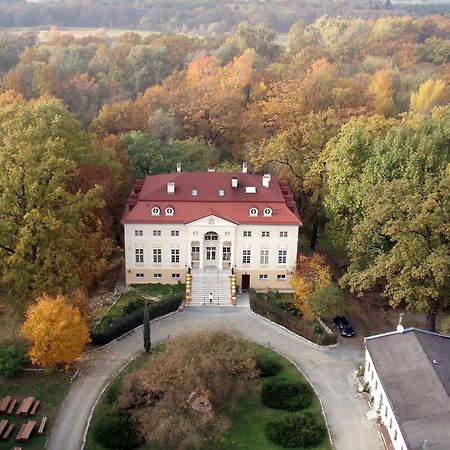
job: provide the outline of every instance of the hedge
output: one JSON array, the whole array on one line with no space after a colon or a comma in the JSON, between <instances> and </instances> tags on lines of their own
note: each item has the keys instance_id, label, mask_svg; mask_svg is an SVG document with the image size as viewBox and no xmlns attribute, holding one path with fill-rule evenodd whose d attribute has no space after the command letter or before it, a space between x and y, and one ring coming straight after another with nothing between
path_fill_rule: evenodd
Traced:
<instances>
[{"instance_id":1,"label":"hedge","mask_svg":"<svg viewBox=\"0 0 450 450\"><path fill-rule=\"evenodd\" d=\"M319 444L323 439L326 433L326 429L322 422L320 422L310 413L296 413L277 420L269 422L266 427L266 436L274 443L286 448L301 447L303 448Z\"/></svg>"},{"instance_id":2,"label":"hedge","mask_svg":"<svg viewBox=\"0 0 450 450\"><path fill-rule=\"evenodd\" d=\"M139 308L119 318L112 323L109 328L101 331L95 331L91 332L91 340L93 345L104 345L130 331L138 326L143 324L144 307L139 307ZM159 301L153 303L148 306L150 320L177 310L181 304L184 298L184 293L179 293Z\"/></svg>"},{"instance_id":3,"label":"hedge","mask_svg":"<svg viewBox=\"0 0 450 450\"><path fill-rule=\"evenodd\" d=\"M261 400L264 405L271 408L280 409L288 411L297 411L305 408L309 406L313 399L313 393L311 387L305 383L279 380L265 384L262 389L261 396Z\"/></svg>"},{"instance_id":4,"label":"hedge","mask_svg":"<svg viewBox=\"0 0 450 450\"><path fill-rule=\"evenodd\" d=\"M325 334L327 333L318 334L314 331L313 327L309 326L302 320L293 316L284 310L273 305L269 302L258 297L254 289L249 289L250 306L253 311L285 327L291 331L307 339L320 345L329 345L337 343L337 336L334 334Z\"/></svg>"}]
</instances>

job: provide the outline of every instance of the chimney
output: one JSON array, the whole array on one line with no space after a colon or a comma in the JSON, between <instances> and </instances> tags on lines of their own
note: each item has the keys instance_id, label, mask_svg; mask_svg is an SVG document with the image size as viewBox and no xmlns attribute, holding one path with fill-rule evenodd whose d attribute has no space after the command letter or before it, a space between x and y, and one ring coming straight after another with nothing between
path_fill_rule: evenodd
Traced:
<instances>
[{"instance_id":1,"label":"chimney","mask_svg":"<svg viewBox=\"0 0 450 450\"><path fill-rule=\"evenodd\" d=\"M269 188L270 183L271 179L271 175L269 174L264 174L262 180L262 185L267 188Z\"/></svg>"},{"instance_id":2,"label":"chimney","mask_svg":"<svg viewBox=\"0 0 450 450\"><path fill-rule=\"evenodd\" d=\"M231 185L233 189L237 189L238 187L238 181L237 177L232 177L231 181Z\"/></svg>"},{"instance_id":3,"label":"chimney","mask_svg":"<svg viewBox=\"0 0 450 450\"><path fill-rule=\"evenodd\" d=\"M396 329L398 333L403 333L404 331L404 327L401 322L402 322L402 320L404 313L400 313L399 315L399 319L397 327L397 329Z\"/></svg>"},{"instance_id":4,"label":"chimney","mask_svg":"<svg viewBox=\"0 0 450 450\"><path fill-rule=\"evenodd\" d=\"M174 194L175 190L175 182L168 182L167 185L167 193L170 194Z\"/></svg>"},{"instance_id":5,"label":"chimney","mask_svg":"<svg viewBox=\"0 0 450 450\"><path fill-rule=\"evenodd\" d=\"M247 162L243 162L242 165L242 173L247 173L248 168L247 167Z\"/></svg>"},{"instance_id":6,"label":"chimney","mask_svg":"<svg viewBox=\"0 0 450 450\"><path fill-rule=\"evenodd\" d=\"M177 172L181 172L181 163L177 163L176 166L176 170Z\"/></svg>"}]
</instances>

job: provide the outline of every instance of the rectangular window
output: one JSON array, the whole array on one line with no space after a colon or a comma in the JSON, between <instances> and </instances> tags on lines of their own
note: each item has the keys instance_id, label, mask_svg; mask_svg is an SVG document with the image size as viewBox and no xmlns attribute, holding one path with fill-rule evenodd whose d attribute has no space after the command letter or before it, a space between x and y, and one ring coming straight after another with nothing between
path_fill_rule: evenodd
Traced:
<instances>
[{"instance_id":1,"label":"rectangular window","mask_svg":"<svg viewBox=\"0 0 450 450\"><path fill-rule=\"evenodd\" d=\"M178 273L172 273L172 278L174 278L179 279L180 278L180 274Z\"/></svg>"},{"instance_id":2,"label":"rectangular window","mask_svg":"<svg viewBox=\"0 0 450 450\"><path fill-rule=\"evenodd\" d=\"M144 263L144 249L142 248L136 248L135 251L135 262L138 263Z\"/></svg>"},{"instance_id":3,"label":"rectangular window","mask_svg":"<svg viewBox=\"0 0 450 450\"><path fill-rule=\"evenodd\" d=\"M269 264L269 250L265 249L262 249L260 253L260 264L265 265Z\"/></svg>"},{"instance_id":4,"label":"rectangular window","mask_svg":"<svg viewBox=\"0 0 450 450\"><path fill-rule=\"evenodd\" d=\"M243 231L243 237L251 237L251 231Z\"/></svg>"},{"instance_id":5,"label":"rectangular window","mask_svg":"<svg viewBox=\"0 0 450 450\"><path fill-rule=\"evenodd\" d=\"M223 261L231 261L231 247L227 246L224 246L223 249Z\"/></svg>"},{"instance_id":6,"label":"rectangular window","mask_svg":"<svg viewBox=\"0 0 450 450\"><path fill-rule=\"evenodd\" d=\"M268 275L266 274L260 274L259 277L260 280L266 280L268 279Z\"/></svg>"},{"instance_id":7,"label":"rectangular window","mask_svg":"<svg viewBox=\"0 0 450 450\"><path fill-rule=\"evenodd\" d=\"M198 246L192 246L191 249L191 255L192 261L199 261L200 257L200 247Z\"/></svg>"},{"instance_id":8,"label":"rectangular window","mask_svg":"<svg viewBox=\"0 0 450 450\"><path fill-rule=\"evenodd\" d=\"M162 274L160 273L155 273L154 276L155 279L160 279L162 278Z\"/></svg>"},{"instance_id":9,"label":"rectangular window","mask_svg":"<svg viewBox=\"0 0 450 450\"><path fill-rule=\"evenodd\" d=\"M143 230L135 230L135 236L143 236Z\"/></svg>"},{"instance_id":10,"label":"rectangular window","mask_svg":"<svg viewBox=\"0 0 450 450\"><path fill-rule=\"evenodd\" d=\"M280 281L282 281L286 279L286 275L284 274L278 274L277 276L277 280Z\"/></svg>"},{"instance_id":11,"label":"rectangular window","mask_svg":"<svg viewBox=\"0 0 450 450\"><path fill-rule=\"evenodd\" d=\"M171 236L174 237L179 236L179 230L172 230L171 232Z\"/></svg>"},{"instance_id":12,"label":"rectangular window","mask_svg":"<svg viewBox=\"0 0 450 450\"><path fill-rule=\"evenodd\" d=\"M262 237L270 237L270 232L268 231L262 231Z\"/></svg>"},{"instance_id":13,"label":"rectangular window","mask_svg":"<svg viewBox=\"0 0 450 450\"><path fill-rule=\"evenodd\" d=\"M162 250L160 249L153 249L153 262L156 263L161 263L162 261Z\"/></svg>"},{"instance_id":14,"label":"rectangular window","mask_svg":"<svg viewBox=\"0 0 450 450\"><path fill-rule=\"evenodd\" d=\"M243 261L242 259L243 264L250 264L251 260L251 250L243 250Z\"/></svg>"},{"instance_id":15,"label":"rectangular window","mask_svg":"<svg viewBox=\"0 0 450 450\"><path fill-rule=\"evenodd\" d=\"M288 236L288 232L286 231L280 231L279 235L281 239L282 238L287 238Z\"/></svg>"},{"instance_id":16,"label":"rectangular window","mask_svg":"<svg viewBox=\"0 0 450 450\"><path fill-rule=\"evenodd\" d=\"M136 273L136 278L140 278L143 279L144 278L144 274L142 273Z\"/></svg>"},{"instance_id":17,"label":"rectangular window","mask_svg":"<svg viewBox=\"0 0 450 450\"><path fill-rule=\"evenodd\" d=\"M171 262L174 263L179 263L180 260L179 251L180 253L179 249L171 249Z\"/></svg>"},{"instance_id":18,"label":"rectangular window","mask_svg":"<svg viewBox=\"0 0 450 450\"><path fill-rule=\"evenodd\" d=\"M287 250L279 250L278 253L278 264L286 264L287 260Z\"/></svg>"},{"instance_id":19,"label":"rectangular window","mask_svg":"<svg viewBox=\"0 0 450 450\"><path fill-rule=\"evenodd\" d=\"M158 237L161 236L161 230L153 230L153 235L154 237Z\"/></svg>"}]
</instances>

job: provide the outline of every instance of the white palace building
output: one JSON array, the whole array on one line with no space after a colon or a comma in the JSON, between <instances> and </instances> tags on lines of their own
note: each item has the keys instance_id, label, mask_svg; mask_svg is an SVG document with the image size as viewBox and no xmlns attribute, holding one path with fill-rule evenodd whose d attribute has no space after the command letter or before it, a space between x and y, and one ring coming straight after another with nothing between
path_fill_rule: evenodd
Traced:
<instances>
[{"instance_id":1,"label":"white palace building","mask_svg":"<svg viewBox=\"0 0 450 450\"><path fill-rule=\"evenodd\" d=\"M299 228L302 224L294 199L287 185L270 175L257 175L244 173L200 172L182 172L179 167L175 173L148 176L143 180L135 180L122 220L124 227L126 283L171 283L184 282L189 268L192 273L192 303L205 303L205 296L214 295L214 303L229 302L229 277L232 271L236 276L236 282L241 289L252 287L256 289L274 288L284 290L290 289L289 273L296 265Z\"/></svg>"}]
</instances>

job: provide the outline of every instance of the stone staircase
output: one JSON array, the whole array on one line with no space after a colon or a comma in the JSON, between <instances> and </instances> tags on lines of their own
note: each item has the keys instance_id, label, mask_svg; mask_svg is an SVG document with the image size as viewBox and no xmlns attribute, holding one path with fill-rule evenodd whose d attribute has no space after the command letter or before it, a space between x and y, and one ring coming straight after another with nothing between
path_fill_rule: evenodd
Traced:
<instances>
[{"instance_id":1,"label":"stone staircase","mask_svg":"<svg viewBox=\"0 0 450 450\"><path fill-rule=\"evenodd\" d=\"M211 305L216 306L233 306L231 302L231 288L230 279L231 271L228 269L219 270L214 267L208 267L203 270L196 269L192 269L192 300L190 305L195 306L210 306L209 293L212 293L213 299Z\"/></svg>"}]
</instances>

